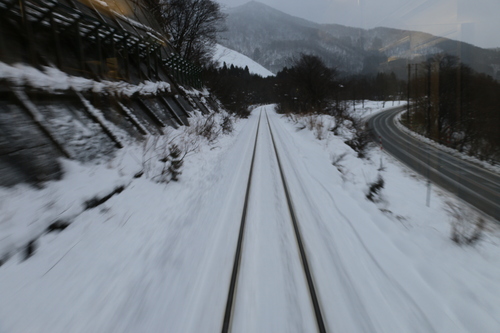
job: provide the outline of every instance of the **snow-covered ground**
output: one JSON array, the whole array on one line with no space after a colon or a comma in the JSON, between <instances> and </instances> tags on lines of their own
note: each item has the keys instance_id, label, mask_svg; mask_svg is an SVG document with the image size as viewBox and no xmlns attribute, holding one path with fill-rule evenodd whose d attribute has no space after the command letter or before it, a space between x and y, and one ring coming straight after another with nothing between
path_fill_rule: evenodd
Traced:
<instances>
[{"instance_id":1,"label":"snow-covered ground","mask_svg":"<svg viewBox=\"0 0 500 333\"><path fill-rule=\"evenodd\" d=\"M228 67L232 64L237 67L245 68L247 65L249 69L249 72L253 74L257 74L263 77L274 76L276 75L270 71L246 56L238 52L225 47L217 43L215 53L213 58L221 67L225 62Z\"/></svg>"},{"instance_id":2,"label":"snow-covered ground","mask_svg":"<svg viewBox=\"0 0 500 333\"><path fill-rule=\"evenodd\" d=\"M406 101L377 101L365 100L364 102L356 101L354 105L350 102L348 106L350 114L358 118L366 118L374 115L387 109L406 105Z\"/></svg>"},{"instance_id":3,"label":"snow-covered ground","mask_svg":"<svg viewBox=\"0 0 500 333\"><path fill-rule=\"evenodd\" d=\"M345 137L335 136L328 129L334 125L333 119L325 116L292 120L274 113L272 105L255 109L250 118L236 123L234 132L211 142L195 139L184 129L173 131L169 138L178 143L192 143L193 152L186 157L179 182L160 183L162 166L157 160L165 146L153 138L99 165L86 165L64 161L66 173L62 181L48 183L42 191L20 186L10 189L0 189L0 247L16 254L0 267L0 332L219 332L221 327L256 130L260 112L268 112L297 213L328 329L335 332L498 332L500 328L500 233L495 225L488 223L481 241L473 246L458 246L450 240L450 221L445 202L460 204L446 193L432 186L430 207L426 206L426 182L375 147L369 151L369 159L358 159L354 151L344 143L350 131L341 131ZM272 160L267 137L261 137L254 179L255 196L251 200L245 247L248 254L240 287L251 288L238 291L233 327L245 327L247 331L292 332L311 323L302 309L309 300L299 283L288 233L277 209L282 203ZM18 250L56 219L71 220L71 225L59 233L46 234L38 239L36 253L25 261ZM86 210L81 207L89 199L109 192L119 185L125 189L96 208ZM381 174L386 183L375 203L365 199L369 185ZM382 106L374 102L357 111L359 115L378 112ZM279 320L295 313L293 324L282 326ZM271 288L280 278L287 284L284 288ZM296 294L281 294L281 290L298 290ZM145 173L139 179L133 176L141 170ZM266 127L261 126L261 135L266 135ZM271 317L269 311L284 315Z\"/></svg>"},{"instance_id":4,"label":"snow-covered ground","mask_svg":"<svg viewBox=\"0 0 500 333\"><path fill-rule=\"evenodd\" d=\"M276 127L280 128L281 144L289 159L291 191L296 197L299 220L307 222L307 227L303 227L305 242L312 257L312 268L316 276L328 324L332 331L349 332L497 332L500 328L500 310L499 283L495 277L499 272L498 266L500 253L498 226L490 224L482 242L473 247L459 247L450 240L450 218L446 211L448 201L460 205L445 192L432 188L430 208L426 206L426 182L378 149L371 150L369 160L360 160L341 138L332 135L328 130L334 124L330 118L321 116L315 119L299 119L297 123L276 121ZM370 183L377 179L379 173L386 182L377 203L370 202L365 197ZM334 168L331 161L340 159Z\"/></svg>"}]
</instances>

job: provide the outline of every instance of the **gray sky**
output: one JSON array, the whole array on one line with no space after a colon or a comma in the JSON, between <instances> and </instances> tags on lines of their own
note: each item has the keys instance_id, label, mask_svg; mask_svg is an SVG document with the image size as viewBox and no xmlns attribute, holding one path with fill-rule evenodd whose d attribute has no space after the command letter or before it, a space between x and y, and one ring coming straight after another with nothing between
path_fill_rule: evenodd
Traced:
<instances>
[{"instance_id":1,"label":"gray sky","mask_svg":"<svg viewBox=\"0 0 500 333\"><path fill-rule=\"evenodd\" d=\"M319 23L335 23L355 27L370 28L381 26L412 30L423 31L453 39L460 40L482 47L500 47L500 0L260 0L260 2L291 15L301 17ZM245 3L250 0L215 0L228 7L234 7Z\"/></svg>"}]
</instances>

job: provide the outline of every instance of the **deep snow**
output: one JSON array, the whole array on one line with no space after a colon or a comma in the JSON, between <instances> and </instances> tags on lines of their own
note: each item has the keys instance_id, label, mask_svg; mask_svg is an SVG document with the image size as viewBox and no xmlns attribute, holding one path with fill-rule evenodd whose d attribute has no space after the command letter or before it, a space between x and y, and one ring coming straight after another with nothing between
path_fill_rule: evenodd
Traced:
<instances>
[{"instance_id":1,"label":"deep snow","mask_svg":"<svg viewBox=\"0 0 500 333\"><path fill-rule=\"evenodd\" d=\"M497 332L500 328L500 245L498 228L492 223L477 246L459 247L450 240L449 218L444 201L455 201L449 194L433 187L431 206L426 207L426 182L375 147L363 161L344 143L345 139L328 132L334 121L325 116L292 120L274 113L271 105L255 109L249 119L237 122L233 134L220 137L216 142L197 141L191 154L186 157L180 182L157 183L158 167L147 164L165 146L152 144L154 137L142 145L128 147L119 155L97 165L64 161L66 173L62 181L49 183L40 191L20 185L12 189L0 189L0 248L15 252L56 218L68 218L73 222L66 230L41 236L35 255L24 261L19 251L0 268L0 332L218 332L221 327L259 111L268 112L297 213L328 330L338 332ZM259 163L254 177L258 200L252 199L246 244L245 274L240 282L233 326L251 331L294 331L301 319L283 328L281 319L298 312L308 318L304 307L309 301L300 287L289 234L280 211L272 209L282 206L267 137L263 136L260 144ZM83 211L81 203L97 194L106 193L121 184L126 189L97 208ZM369 202L365 196L368 186L380 172L386 184L377 203ZM195 140L182 129L172 131L169 137L186 143ZM381 108L372 103L369 111L357 110L359 114L376 112ZM140 178L132 178L140 169L148 171ZM295 294L280 294L280 290L296 290ZM331 161L345 153L335 167ZM292 267L288 279L283 267ZM269 287L281 280L286 286ZM310 129L300 124L317 124Z\"/></svg>"},{"instance_id":2,"label":"deep snow","mask_svg":"<svg viewBox=\"0 0 500 333\"><path fill-rule=\"evenodd\" d=\"M301 126L275 121L275 127L289 130L278 131L291 175L288 176L292 193L296 195L298 220L307 221L307 227L303 226L304 240L312 257L311 265L316 277L326 315L327 324L332 331L356 332L497 332L500 326L498 319L500 300L495 291L499 286L494 277L498 272L498 232L494 226L496 237L489 233L479 246L468 248L457 247L450 241L448 219L443 207L445 200L453 200L439 190L433 191L431 206L425 206L426 192L425 182L376 149L371 152L370 161L357 159L350 148L343 144L340 138L325 132L321 141L315 139L316 132L305 129L293 134ZM369 184L376 179L381 162L386 170L381 172L386 182L379 202L375 204L364 198ZM344 159L338 164L342 174L332 167L329 156L338 156L346 152ZM328 117L319 117L324 131L331 127Z\"/></svg>"}]
</instances>

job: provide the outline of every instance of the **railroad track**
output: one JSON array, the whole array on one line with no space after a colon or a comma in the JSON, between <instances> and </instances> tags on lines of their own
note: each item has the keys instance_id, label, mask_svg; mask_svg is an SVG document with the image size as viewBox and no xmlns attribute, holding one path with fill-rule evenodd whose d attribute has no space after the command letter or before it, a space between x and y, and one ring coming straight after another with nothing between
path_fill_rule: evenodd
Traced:
<instances>
[{"instance_id":1,"label":"railroad track","mask_svg":"<svg viewBox=\"0 0 500 333\"><path fill-rule=\"evenodd\" d=\"M222 330L223 333L230 332L232 328L238 290L238 282L241 278L240 274L241 270L245 238L245 229L247 226L247 218L249 214L249 204L253 196L257 197L257 195L252 193L257 185L251 186L254 182L254 167L256 163L256 156L259 149L259 140L265 140L264 136L269 135L271 140L274 162L277 166L277 170L279 176L277 181L281 180L281 187L282 193L286 199L287 212L285 214L289 214L289 223L288 228L292 227L295 240L295 245L296 249L290 251L297 254L295 260L299 260L300 264L295 265L302 267L303 276L297 278L305 284L309 295L310 307L312 311L317 331L321 333L327 332L321 309L320 303L304 245L303 239L300 232L300 226L295 213L293 203L282 165L271 125L266 110L264 118L261 111L256 132L253 152L245 197L236 250L224 316ZM267 125L260 126L265 121Z\"/></svg>"}]
</instances>

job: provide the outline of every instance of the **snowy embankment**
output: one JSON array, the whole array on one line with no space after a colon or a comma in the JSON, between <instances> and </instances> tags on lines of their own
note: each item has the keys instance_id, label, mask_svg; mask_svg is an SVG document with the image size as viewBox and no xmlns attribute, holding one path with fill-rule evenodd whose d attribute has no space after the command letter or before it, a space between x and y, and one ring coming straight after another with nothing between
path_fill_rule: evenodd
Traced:
<instances>
[{"instance_id":1,"label":"snowy embankment","mask_svg":"<svg viewBox=\"0 0 500 333\"><path fill-rule=\"evenodd\" d=\"M123 149L119 150L115 156L110 156L98 162L83 163L60 158L64 176L62 181L51 181L44 184L42 189L36 189L23 183L12 188L0 187L0 264L5 262L13 255L26 256L26 245L34 241L34 248L38 247L37 239L48 231L70 224L95 203L101 201L126 188L135 181L137 177L143 176L154 182L167 183L170 175L168 171L169 163L166 159L173 144L177 145L183 154L193 155L213 144L205 141L213 141L222 130L220 126L224 113L211 116L192 115L192 126L178 129L166 128L164 136L148 136L143 143L131 142ZM208 139L195 133L200 127L213 124L213 128L206 133L213 135ZM124 142L131 141L123 138Z\"/></svg>"},{"instance_id":2,"label":"snowy embankment","mask_svg":"<svg viewBox=\"0 0 500 333\"><path fill-rule=\"evenodd\" d=\"M426 181L377 148L369 150L368 159L358 159L357 154L343 142L352 137L348 130L336 137L328 130L336 124L329 116L313 116L293 120L286 123L276 120L276 127L281 127L281 145L290 157L288 161L292 194L296 195L296 206L300 220L309 222L303 229L305 241L313 258L312 263L321 295L329 326L333 331L350 332L497 332L500 328L500 283L496 277L500 274L500 243L498 226L489 221L480 241L477 245L461 247L452 242L449 210L463 205L449 194L433 187L429 208L426 204ZM384 186L372 202L366 198L370 185L375 183L380 175L384 180ZM462 212L469 215L470 223L481 217L471 209L463 208ZM359 116L363 114L358 105Z\"/></svg>"},{"instance_id":3,"label":"snowy embankment","mask_svg":"<svg viewBox=\"0 0 500 333\"><path fill-rule=\"evenodd\" d=\"M247 120L237 122L234 133L214 140L197 140L188 134L189 128L171 133L168 140L193 147L193 153L186 157L179 182L162 182L165 164L157 159L167 147L153 138L100 165L65 164L68 171L60 182L49 182L42 191L20 186L13 189L1 189L0 244L12 238L3 231L16 230L29 234L34 226L67 214L73 216L73 222L62 233L49 233L40 238L36 253L25 261L19 252L0 268L0 332L219 332L226 299L258 117L259 108ZM259 109L268 111L299 219L328 328L334 332L498 332L500 325L500 242L498 229L489 223L481 241L472 246L457 246L450 239L450 228L446 202L456 202L446 193L433 188L430 207L426 206L426 185L424 180L375 148L368 152L369 159L361 159L344 141L352 135L348 128L341 128L337 137L330 130L335 120L325 116L292 120L273 113L271 105ZM120 185L126 188L99 206L85 211L81 206L89 198ZM372 203L366 197L369 186L380 174L386 183ZM263 318L261 311L249 302L240 319ZM256 184L270 183L263 173L256 173ZM309 302L307 298L290 294L290 302ZM289 331L294 327L275 327L272 332ZM274 297L271 289L268 295L249 295L253 297ZM246 281L267 281L246 276ZM133 178L138 171L144 172L140 178Z\"/></svg>"},{"instance_id":4,"label":"snowy embankment","mask_svg":"<svg viewBox=\"0 0 500 333\"><path fill-rule=\"evenodd\" d=\"M218 44L217 43L215 53L213 57L214 61L218 63L221 68L225 62L228 67L232 64L237 67L245 68L247 65L250 73L259 75L263 77L274 76L276 75L270 71L246 56L242 54Z\"/></svg>"},{"instance_id":5,"label":"snowy embankment","mask_svg":"<svg viewBox=\"0 0 500 333\"><path fill-rule=\"evenodd\" d=\"M210 304L213 311L222 313L235 245L230 236L237 234L237 225L234 221L240 219L246 178L241 176L249 173L251 138L256 128L242 121L235 123L235 131L230 135L200 137L192 132L211 126L211 117L191 117L191 126L172 131L166 138L151 137L141 145L125 148L121 154L99 165L65 162L66 172L61 182L48 182L43 190L37 190L24 186L1 190L0 243L8 245L10 250L25 246L27 240L45 230L48 223L63 216L71 216L71 224L62 232L45 234L37 239L36 252L26 261L24 251L18 252L0 267L0 332L203 332L206 326L217 327L221 319L207 311L205 299L221 300ZM184 160L179 182L164 182L165 164L162 160L172 141L189 153ZM84 210L87 199L113 190L115 186L124 184L125 189L98 207ZM222 132L223 115L215 114L213 133ZM133 178L139 170L143 173L141 177Z\"/></svg>"},{"instance_id":6,"label":"snowy embankment","mask_svg":"<svg viewBox=\"0 0 500 333\"><path fill-rule=\"evenodd\" d=\"M44 71L41 71L36 68L22 64L9 65L0 61L0 79L8 81L17 86L28 86L37 89L39 89L53 93L70 89L79 92L105 93L115 96L131 96L135 94L142 95L155 95L164 92L170 92L170 83L160 81L156 82L146 81L137 85L131 84L124 81L109 81L107 80L97 81L67 74L54 67L44 67Z\"/></svg>"}]
</instances>

